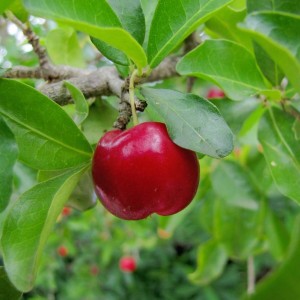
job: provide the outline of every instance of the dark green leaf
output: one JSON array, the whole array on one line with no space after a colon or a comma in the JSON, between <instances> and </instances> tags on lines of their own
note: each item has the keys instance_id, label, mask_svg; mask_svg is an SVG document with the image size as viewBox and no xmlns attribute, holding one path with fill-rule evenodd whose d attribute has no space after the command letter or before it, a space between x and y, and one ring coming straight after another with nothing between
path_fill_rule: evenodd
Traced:
<instances>
[{"instance_id":1,"label":"dark green leaf","mask_svg":"<svg viewBox=\"0 0 300 300\"><path fill-rule=\"evenodd\" d=\"M221 275L226 264L227 260L227 255L225 247L220 243L214 240L210 240L201 245L198 250L197 259L197 268L194 273L188 275L189 278L193 283L201 285L207 285Z\"/></svg>"},{"instance_id":2,"label":"dark green leaf","mask_svg":"<svg viewBox=\"0 0 300 300\"><path fill-rule=\"evenodd\" d=\"M244 23L240 25L242 29L250 35L265 51L281 69L297 90L300 91L300 79L299 75L300 71L300 53L299 49L300 39L299 33L300 23L300 17L298 16L284 13L272 12L259 12L248 15Z\"/></svg>"},{"instance_id":3,"label":"dark green leaf","mask_svg":"<svg viewBox=\"0 0 300 300\"><path fill-rule=\"evenodd\" d=\"M164 118L170 135L174 142L181 146L210 156L219 158L227 155L233 150L233 134L215 106L208 101L196 95L190 94L186 94L170 90L142 88L141 92L152 107Z\"/></svg>"},{"instance_id":4,"label":"dark green leaf","mask_svg":"<svg viewBox=\"0 0 300 300\"><path fill-rule=\"evenodd\" d=\"M292 129L295 119L290 115L277 108L270 108L265 113L261 119L259 127L258 136L259 140L263 147L264 151L264 155L277 186L281 193L293 199L300 204L300 159L299 155L300 151L300 146L299 141L296 140L295 135Z\"/></svg>"},{"instance_id":5,"label":"dark green leaf","mask_svg":"<svg viewBox=\"0 0 300 300\"><path fill-rule=\"evenodd\" d=\"M160 0L157 5L152 22L150 31L147 51L148 55L149 63L152 68L156 66L179 44L201 24L207 20L220 9L229 4L233 0L204 0L200 1L194 0L189 1L175 0Z\"/></svg>"},{"instance_id":6,"label":"dark green leaf","mask_svg":"<svg viewBox=\"0 0 300 300\"><path fill-rule=\"evenodd\" d=\"M19 148L20 154L19 158L33 168L46 170L53 169L63 169L77 166L90 161L93 151L83 135L74 123L60 107L48 98L34 89L26 85L16 81L5 79L0 79L0 112L8 125L14 134Z\"/></svg>"},{"instance_id":7,"label":"dark green leaf","mask_svg":"<svg viewBox=\"0 0 300 300\"><path fill-rule=\"evenodd\" d=\"M7 276L5 270L1 265L0 267L0 299L7 300L19 300L23 294L19 291L12 285Z\"/></svg>"},{"instance_id":8,"label":"dark green leaf","mask_svg":"<svg viewBox=\"0 0 300 300\"><path fill-rule=\"evenodd\" d=\"M147 57L142 47L127 31L122 28L122 25L119 19L110 6L105 0L81 1L64 0L66 1L54 0L48 2L37 0L25 0L24 3L28 10L32 13L43 17L52 18L58 21L63 22L72 26L76 29L84 32L94 37L99 39L113 47L125 53L132 60L140 70L147 65Z\"/></svg>"},{"instance_id":9,"label":"dark green leaf","mask_svg":"<svg viewBox=\"0 0 300 300\"><path fill-rule=\"evenodd\" d=\"M74 66L74 67L83 68L85 64L83 57L83 52L79 44L76 31L73 28L65 26L66 27L57 28L49 32L46 38L46 42L47 52L54 64Z\"/></svg>"},{"instance_id":10,"label":"dark green leaf","mask_svg":"<svg viewBox=\"0 0 300 300\"><path fill-rule=\"evenodd\" d=\"M33 286L45 244L60 213L68 198L75 187L82 174L86 169L86 167L81 167L67 172L62 175L41 183L26 192L14 203L7 216L4 225L1 241L5 266L8 275L12 283L21 291L26 292L30 290Z\"/></svg>"},{"instance_id":11,"label":"dark green leaf","mask_svg":"<svg viewBox=\"0 0 300 300\"><path fill-rule=\"evenodd\" d=\"M66 86L70 93L74 101L75 105L75 114L73 117L74 122L78 125L79 125L87 118L89 111L89 107L87 102L84 96L80 90L78 88L67 81L65 81L64 84Z\"/></svg>"},{"instance_id":12,"label":"dark green leaf","mask_svg":"<svg viewBox=\"0 0 300 300\"><path fill-rule=\"evenodd\" d=\"M180 74L185 75L200 77L210 80L219 85L232 100L241 100L253 95L264 92L269 88L265 80L257 66L254 58L248 50L242 46L233 42L226 40L208 40L182 58L177 65L177 70ZM276 97L280 97L280 91L268 91L270 94L275 93Z\"/></svg>"},{"instance_id":13,"label":"dark green leaf","mask_svg":"<svg viewBox=\"0 0 300 300\"><path fill-rule=\"evenodd\" d=\"M0 213L6 208L12 192L13 174L13 168L18 156L18 150L16 142L12 132L0 116L0 176L1 180L0 187Z\"/></svg>"},{"instance_id":14,"label":"dark green leaf","mask_svg":"<svg viewBox=\"0 0 300 300\"><path fill-rule=\"evenodd\" d=\"M251 179L248 174L241 166L234 162L226 161L222 161L215 170L212 175L212 182L215 193L220 197L216 200L214 220L214 236L216 240L225 245L229 256L241 259L246 259L249 255L253 255L259 245L262 238L264 211L264 204Z\"/></svg>"},{"instance_id":15,"label":"dark green leaf","mask_svg":"<svg viewBox=\"0 0 300 300\"><path fill-rule=\"evenodd\" d=\"M256 293L251 297L245 297L246 299L257 300L263 300L270 299L274 300L293 299L300 299L300 288L299 284L300 270L299 266L300 248L300 218L298 217L297 221L294 227L291 240L286 258L283 262L279 268L272 273L267 276L261 283L257 285L256 289Z\"/></svg>"}]
</instances>

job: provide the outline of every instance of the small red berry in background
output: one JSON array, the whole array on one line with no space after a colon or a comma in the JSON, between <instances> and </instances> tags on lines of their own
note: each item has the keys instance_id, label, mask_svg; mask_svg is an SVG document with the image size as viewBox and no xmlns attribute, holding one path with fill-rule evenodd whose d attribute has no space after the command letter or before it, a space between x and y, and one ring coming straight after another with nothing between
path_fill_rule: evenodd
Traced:
<instances>
[{"instance_id":1,"label":"small red berry in background","mask_svg":"<svg viewBox=\"0 0 300 300\"><path fill-rule=\"evenodd\" d=\"M125 256L121 258L119 262L119 267L121 271L126 272L134 272L136 269L136 261L134 257L129 256Z\"/></svg>"},{"instance_id":2,"label":"small red berry in background","mask_svg":"<svg viewBox=\"0 0 300 300\"><path fill-rule=\"evenodd\" d=\"M62 215L65 217L69 216L71 214L72 210L70 207L64 207L62 211Z\"/></svg>"},{"instance_id":3,"label":"small red berry in background","mask_svg":"<svg viewBox=\"0 0 300 300\"><path fill-rule=\"evenodd\" d=\"M207 99L224 98L225 96L224 92L221 89L214 87L212 88L210 88L207 93Z\"/></svg>"},{"instance_id":4,"label":"small red berry in background","mask_svg":"<svg viewBox=\"0 0 300 300\"><path fill-rule=\"evenodd\" d=\"M98 267L99 266L93 265L90 267L90 274L93 276L97 276L98 275L100 271Z\"/></svg>"},{"instance_id":5,"label":"small red berry in background","mask_svg":"<svg viewBox=\"0 0 300 300\"><path fill-rule=\"evenodd\" d=\"M57 251L60 256L63 257L67 256L68 254L68 250L65 246L61 246L59 247L58 247Z\"/></svg>"}]
</instances>

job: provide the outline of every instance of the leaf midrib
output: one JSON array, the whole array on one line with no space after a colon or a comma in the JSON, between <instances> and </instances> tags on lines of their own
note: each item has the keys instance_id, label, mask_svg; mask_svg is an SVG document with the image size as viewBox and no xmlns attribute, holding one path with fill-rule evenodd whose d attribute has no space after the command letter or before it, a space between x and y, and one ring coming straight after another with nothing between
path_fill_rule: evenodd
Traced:
<instances>
[{"instance_id":1,"label":"leaf midrib","mask_svg":"<svg viewBox=\"0 0 300 300\"><path fill-rule=\"evenodd\" d=\"M44 137L45 139L57 144L76 153L78 153L85 156L91 157L92 155L92 153L87 153L89 152L82 151L77 148L75 148L51 137L38 130L37 130L30 126L24 123L17 119L14 119L13 117L2 111L0 111L0 113L10 119L14 122L20 126L33 132L40 136Z\"/></svg>"}]
</instances>

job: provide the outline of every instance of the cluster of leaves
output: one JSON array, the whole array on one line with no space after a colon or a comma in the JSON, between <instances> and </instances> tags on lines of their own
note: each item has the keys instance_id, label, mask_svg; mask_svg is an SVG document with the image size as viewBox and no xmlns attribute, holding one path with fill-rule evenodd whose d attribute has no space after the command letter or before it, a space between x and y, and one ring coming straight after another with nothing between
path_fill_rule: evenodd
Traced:
<instances>
[{"instance_id":1,"label":"cluster of leaves","mask_svg":"<svg viewBox=\"0 0 300 300\"><path fill-rule=\"evenodd\" d=\"M30 14L54 20L64 25L50 32L45 43L50 56L55 62L81 67L85 65L78 43L75 29L90 36L91 40L104 56L114 63L121 75L126 76L137 68L139 75L147 74L171 53L182 54L181 47L183 40L198 28L209 37L196 48L182 57L177 66L177 72L182 76L179 81L171 80L158 84L155 88L143 85L138 92L150 104L145 118L166 122L171 137L178 144L201 154L201 184L197 198L202 200L197 212L207 236L206 242L199 239L197 270L188 276L193 283L206 286L222 274L229 260L245 260L267 254L283 265L259 287L253 299L266 299L275 293L274 299L281 299L277 288L280 282L290 284L280 290L286 298L296 299L300 292L295 281L299 272L295 268L300 247L297 218L300 195L299 127L300 109L299 101L300 83L300 40L298 31L300 27L299 6L296 1L286 0L261 1L257 0L213 0L191 1L172 0L144 1L73 1L49 1L29 0L15 1L1 1L0 14L9 9L23 21ZM62 209L67 202L82 211L96 204L90 188L89 171L94 145L103 132L112 126L117 111L105 100L99 99L89 108L81 92L69 83L64 83L76 102L70 109L63 109L33 88L14 80L0 79L0 179L0 227L1 251L8 278L19 291L26 292L33 288L45 244ZM11 185L20 165L19 160L37 172L38 183L29 189L13 190ZM226 93L226 99L209 101L204 98L203 79L219 86ZM162 228L172 232L191 210L177 216L158 219ZM17 298L19 293L6 283L8 279L2 268L1 274L4 297ZM184 76L198 77L191 94L185 93ZM65 56L57 55L56 44L64 45ZM215 160L227 156L227 160Z\"/></svg>"}]
</instances>

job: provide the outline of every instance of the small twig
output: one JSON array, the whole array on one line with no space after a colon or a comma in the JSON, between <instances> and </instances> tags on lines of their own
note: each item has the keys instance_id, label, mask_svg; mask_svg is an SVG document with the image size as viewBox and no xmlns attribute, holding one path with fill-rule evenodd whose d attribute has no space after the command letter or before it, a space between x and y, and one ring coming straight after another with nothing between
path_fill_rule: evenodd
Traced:
<instances>
[{"instance_id":1,"label":"small twig","mask_svg":"<svg viewBox=\"0 0 300 300\"><path fill-rule=\"evenodd\" d=\"M196 79L195 77L188 77L187 80L186 85L186 89L187 93L191 93Z\"/></svg>"},{"instance_id":2,"label":"small twig","mask_svg":"<svg viewBox=\"0 0 300 300\"><path fill-rule=\"evenodd\" d=\"M253 256L249 256L247 262L247 276L248 274L247 294L250 295L254 293L255 291L255 271L254 260Z\"/></svg>"}]
</instances>

